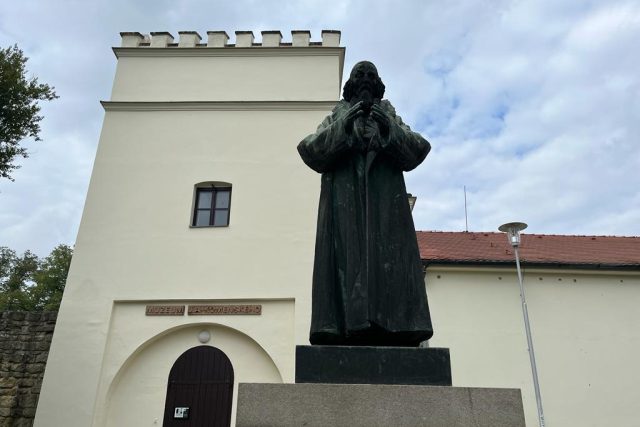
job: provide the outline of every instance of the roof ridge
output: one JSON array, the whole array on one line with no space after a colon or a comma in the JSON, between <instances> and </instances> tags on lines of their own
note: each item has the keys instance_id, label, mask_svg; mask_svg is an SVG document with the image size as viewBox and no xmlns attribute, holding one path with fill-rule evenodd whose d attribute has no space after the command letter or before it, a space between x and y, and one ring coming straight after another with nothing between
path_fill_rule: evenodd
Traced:
<instances>
[{"instance_id":1,"label":"roof ridge","mask_svg":"<svg viewBox=\"0 0 640 427\"><path fill-rule=\"evenodd\" d=\"M533 233L522 233L523 235L534 236L562 237L570 237L601 238L615 238L636 239L640 238L640 236L607 235L589 235L567 234L555 234ZM416 230L416 233L420 233L457 234L492 234L499 235L504 233L496 231L455 231L433 230Z\"/></svg>"}]
</instances>

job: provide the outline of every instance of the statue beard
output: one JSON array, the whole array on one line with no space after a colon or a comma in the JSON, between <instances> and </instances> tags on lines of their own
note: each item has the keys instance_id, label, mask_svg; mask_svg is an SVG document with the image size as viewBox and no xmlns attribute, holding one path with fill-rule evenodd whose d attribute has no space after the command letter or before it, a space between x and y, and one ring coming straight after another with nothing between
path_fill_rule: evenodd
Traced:
<instances>
[{"instance_id":1,"label":"statue beard","mask_svg":"<svg viewBox=\"0 0 640 427\"><path fill-rule=\"evenodd\" d=\"M369 115L373 104L378 104L380 101L380 99L374 98L373 94L369 87L365 86L359 88L359 89L352 98L351 105L354 105L361 101L363 102L363 109L366 115Z\"/></svg>"}]
</instances>

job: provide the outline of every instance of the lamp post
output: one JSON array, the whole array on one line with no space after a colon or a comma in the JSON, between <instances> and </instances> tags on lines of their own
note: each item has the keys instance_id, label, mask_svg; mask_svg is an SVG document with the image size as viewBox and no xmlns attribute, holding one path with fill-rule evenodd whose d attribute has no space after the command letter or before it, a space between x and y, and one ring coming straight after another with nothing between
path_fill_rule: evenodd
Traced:
<instances>
[{"instance_id":1,"label":"lamp post","mask_svg":"<svg viewBox=\"0 0 640 427\"><path fill-rule=\"evenodd\" d=\"M509 243L514 249L518 277L520 289L521 302L524 321L530 361L533 379L539 422L540 427L545 426L542 402L535 359L533 343L531 335L528 312L520 265L518 249L520 242L520 231L527 228L527 224L518 222L505 223L499 227L499 231L507 233Z\"/></svg>"}]
</instances>

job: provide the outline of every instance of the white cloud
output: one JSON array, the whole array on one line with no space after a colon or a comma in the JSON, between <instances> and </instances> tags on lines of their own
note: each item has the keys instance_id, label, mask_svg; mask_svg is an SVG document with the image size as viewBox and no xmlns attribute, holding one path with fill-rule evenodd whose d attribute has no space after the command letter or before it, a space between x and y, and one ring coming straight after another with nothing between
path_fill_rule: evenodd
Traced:
<instances>
[{"instance_id":1,"label":"white cloud","mask_svg":"<svg viewBox=\"0 0 640 427\"><path fill-rule=\"evenodd\" d=\"M639 234L637 171L640 163L637 141L640 115L637 71L640 61L631 53L640 35L638 8L627 3L583 10L571 10L573 15L555 15L549 5L528 2L515 4L497 20L478 30L467 52L447 77L449 83L444 95L458 102L434 144L443 143L443 149L433 153L439 157L435 170L419 173L421 182L437 181L444 186L435 193L439 200L430 202L447 207L449 195L456 194L462 200L462 184L471 189L470 222L473 229L494 230L501 222L514 219L528 221L532 232L595 234ZM449 211L436 211L443 217L430 219L427 228L444 224L444 229L452 223L445 216L460 218L460 206L456 206ZM433 212L420 212L418 224ZM448 183L438 177L440 172L452 180ZM425 197L432 197L431 188L425 187Z\"/></svg>"}]
</instances>

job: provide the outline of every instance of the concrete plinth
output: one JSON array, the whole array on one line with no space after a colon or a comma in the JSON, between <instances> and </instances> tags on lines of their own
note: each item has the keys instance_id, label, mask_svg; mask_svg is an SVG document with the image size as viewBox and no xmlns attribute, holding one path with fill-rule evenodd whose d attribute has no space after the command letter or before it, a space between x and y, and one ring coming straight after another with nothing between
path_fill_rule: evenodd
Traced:
<instances>
[{"instance_id":1,"label":"concrete plinth","mask_svg":"<svg viewBox=\"0 0 640 427\"><path fill-rule=\"evenodd\" d=\"M378 426L467 427L524 427L525 423L520 389L471 388L405 385L353 384L253 384L242 383L239 385L236 423L237 427L282 426L325 426L373 427Z\"/></svg>"}]
</instances>

